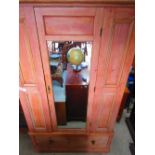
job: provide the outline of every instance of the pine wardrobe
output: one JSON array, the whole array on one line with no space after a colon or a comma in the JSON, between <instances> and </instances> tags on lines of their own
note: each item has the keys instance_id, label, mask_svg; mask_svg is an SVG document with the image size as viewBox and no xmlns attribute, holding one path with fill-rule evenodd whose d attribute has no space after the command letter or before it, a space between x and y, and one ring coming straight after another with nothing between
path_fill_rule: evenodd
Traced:
<instances>
[{"instance_id":1,"label":"pine wardrobe","mask_svg":"<svg viewBox=\"0 0 155 155\"><path fill-rule=\"evenodd\" d=\"M29 132L28 132L35 150L41 152L109 152L114 133L114 128L122 97L124 92L130 69L134 56L134 1L130 0L66 0L20 0L19 11L19 55L20 59L19 66L19 74L20 78L19 85L19 92L22 109L23 109ZM47 43L48 40L55 41L86 41L92 43L92 50L89 85L88 90L88 96L86 118L86 124L85 128L58 128L57 119L52 88L52 83L50 71Z\"/></svg>"}]
</instances>

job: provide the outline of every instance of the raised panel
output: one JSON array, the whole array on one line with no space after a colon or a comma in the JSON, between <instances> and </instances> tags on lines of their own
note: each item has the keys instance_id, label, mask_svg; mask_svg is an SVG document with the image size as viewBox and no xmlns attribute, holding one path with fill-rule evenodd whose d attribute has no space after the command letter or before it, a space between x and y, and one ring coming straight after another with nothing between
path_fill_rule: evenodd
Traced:
<instances>
[{"instance_id":1,"label":"raised panel","mask_svg":"<svg viewBox=\"0 0 155 155\"><path fill-rule=\"evenodd\" d=\"M25 117L30 131L51 131L52 125L51 127L49 107L47 97L45 84L40 53L38 42L36 26L34 14L33 7L20 7L20 12L19 37L19 41L20 53L19 57L20 61L20 99L22 107L25 113Z\"/></svg>"},{"instance_id":2,"label":"raised panel","mask_svg":"<svg viewBox=\"0 0 155 155\"><path fill-rule=\"evenodd\" d=\"M108 123L110 119L111 111L112 113L112 108L114 104L115 94L111 93L103 93L102 95L101 93L101 98L98 104L99 110L97 118L98 118L97 125L98 129L102 128L106 128L108 127Z\"/></svg>"},{"instance_id":3,"label":"raised panel","mask_svg":"<svg viewBox=\"0 0 155 155\"><path fill-rule=\"evenodd\" d=\"M116 92L116 88L96 88L95 95L95 99L93 105L92 104L93 111L92 116L93 114L92 123L93 121L92 126L93 130L98 131L106 131L109 127L110 119L111 121L113 107L115 106Z\"/></svg>"},{"instance_id":4,"label":"raised panel","mask_svg":"<svg viewBox=\"0 0 155 155\"><path fill-rule=\"evenodd\" d=\"M93 21L94 23L93 17L67 17L55 16L57 17L51 16L44 16L43 18L45 27L45 31L46 35L92 35L93 33Z\"/></svg>"},{"instance_id":5,"label":"raised panel","mask_svg":"<svg viewBox=\"0 0 155 155\"><path fill-rule=\"evenodd\" d=\"M20 56L19 54L20 62L20 78L22 86L24 86L23 89L27 93L24 93L24 97L26 101L25 103L27 107L30 114L33 125L33 129L34 127L36 130L40 129L44 129L44 131L46 127L45 125L45 121L44 117L43 112L42 102L40 94L38 91L36 85L37 87L36 78L35 80L36 74L35 69L31 46L27 27L26 26L26 20L23 16L21 19L20 17L19 32L19 40ZM22 99L21 101L23 101Z\"/></svg>"},{"instance_id":6,"label":"raised panel","mask_svg":"<svg viewBox=\"0 0 155 155\"><path fill-rule=\"evenodd\" d=\"M73 8L67 7L63 8L57 7L56 8L48 7L50 8L44 7L37 8L36 6L35 11L36 17L36 21L38 26L38 30L43 34L46 40L52 39L51 40L77 40L85 41L83 40L93 40L94 30L94 25L96 13L96 8L85 8L77 7Z\"/></svg>"},{"instance_id":7,"label":"raised panel","mask_svg":"<svg viewBox=\"0 0 155 155\"><path fill-rule=\"evenodd\" d=\"M100 50L98 67L97 72L97 78L95 86L95 93L94 102L92 105L92 120L89 125L92 126L93 131L98 131L113 130L114 123L116 119L119 108L121 102L121 98L123 94L128 74L130 69L130 65L132 61L134 50L134 37L133 33L134 27L134 10L131 8L106 8L104 11L103 33L102 33Z\"/></svg>"},{"instance_id":8,"label":"raised panel","mask_svg":"<svg viewBox=\"0 0 155 155\"><path fill-rule=\"evenodd\" d=\"M120 77L122 69L123 62L126 56L127 52L126 48L129 40L131 29L131 20L125 20L121 19L123 20L115 20L114 19L112 28L111 33L111 35L109 43L109 53L110 57L108 66L107 71L106 80L105 84L108 85L117 85L119 82Z\"/></svg>"},{"instance_id":9,"label":"raised panel","mask_svg":"<svg viewBox=\"0 0 155 155\"><path fill-rule=\"evenodd\" d=\"M29 83L35 83L34 66L32 58L30 43L26 27L25 23L25 19L24 18L20 20L19 35L19 46L20 54L19 52L20 62L20 67L23 77L23 82L26 84L27 83L31 84Z\"/></svg>"},{"instance_id":10,"label":"raised panel","mask_svg":"<svg viewBox=\"0 0 155 155\"><path fill-rule=\"evenodd\" d=\"M26 95L28 103L29 111L31 114L32 119L34 126L34 128L39 129L44 129L46 128L45 123L45 117L43 112L43 108L41 102L40 94L39 93L35 87L31 88L32 87L28 88L27 87L27 91Z\"/></svg>"},{"instance_id":11,"label":"raised panel","mask_svg":"<svg viewBox=\"0 0 155 155\"><path fill-rule=\"evenodd\" d=\"M96 86L101 88L102 87L115 87L119 86L121 79L126 58L127 58L128 54L128 50L130 46L129 43L131 36L131 34L134 28L134 11L133 9L125 8L118 8L114 9L105 9L104 16L103 28L103 32L101 41L101 45L100 52L98 69L97 76Z\"/></svg>"}]
</instances>

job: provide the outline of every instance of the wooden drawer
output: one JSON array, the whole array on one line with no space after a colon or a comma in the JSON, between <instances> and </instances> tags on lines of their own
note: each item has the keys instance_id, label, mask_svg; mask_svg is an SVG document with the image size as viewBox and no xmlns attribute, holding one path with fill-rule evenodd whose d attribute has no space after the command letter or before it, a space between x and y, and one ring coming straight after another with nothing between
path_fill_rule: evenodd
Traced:
<instances>
[{"instance_id":1,"label":"wooden drawer","mask_svg":"<svg viewBox=\"0 0 155 155\"><path fill-rule=\"evenodd\" d=\"M108 146L111 141L111 135L107 134L95 134L87 135L85 134L81 135L63 134L57 135L51 134L53 135L47 134L41 134L43 135L38 135L34 137L33 138L37 147L39 150L40 151L48 151L46 150L54 151L54 152L59 150L59 151L63 152L61 151L73 152L71 151L80 152L86 151L87 152L91 151L98 152L106 150Z\"/></svg>"}]
</instances>

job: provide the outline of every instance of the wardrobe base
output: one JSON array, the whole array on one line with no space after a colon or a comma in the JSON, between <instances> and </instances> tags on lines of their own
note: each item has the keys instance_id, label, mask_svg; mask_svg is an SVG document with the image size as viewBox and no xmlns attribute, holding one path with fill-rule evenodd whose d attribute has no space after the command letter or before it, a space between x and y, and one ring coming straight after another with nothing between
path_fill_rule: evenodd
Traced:
<instances>
[{"instance_id":1,"label":"wardrobe base","mask_svg":"<svg viewBox=\"0 0 155 155\"><path fill-rule=\"evenodd\" d=\"M34 149L38 152L99 152L106 153L110 151L110 146L112 139L113 135L112 131L111 133L93 133L89 134L83 133L70 133L72 134L66 133L67 134L61 133L30 133L31 138L34 146Z\"/></svg>"}]
</instances>

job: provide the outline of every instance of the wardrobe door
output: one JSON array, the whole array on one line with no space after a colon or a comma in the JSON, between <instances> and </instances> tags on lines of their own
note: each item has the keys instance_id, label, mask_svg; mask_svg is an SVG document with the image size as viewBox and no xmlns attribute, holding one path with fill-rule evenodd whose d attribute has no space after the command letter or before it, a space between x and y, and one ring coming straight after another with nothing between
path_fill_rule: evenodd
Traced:
<instances>
[{"instance_id":1,"label":"wardrobe door","mask_svg":"<svg viewBox=\"0 0 155 155\"><path fill-rule=\"evenodd\" d=\"M57 128L57 122L55 116L55 111L53 95L52 87L52 83L49 65L49 58L48 54L47 41L76 41L80 42L87 41L92 42L92 50L91 61L90 80L88 94L87 119L87 124L89 121L90 117L89 108L93 101L94 89L94 87L96 79L96 75L98 60L99 49L100 37L100 30L102 26L102 24L103 8L97 8L91 7L87 8L83 7L36 7L35 10L36 19L39 37L40 44L44 70L46 83L49 89L48 94L48 98L49 100L51 113L53 114L52 120L52 124ZM88 123L87 126L88 128Z\"/></svg>"},{"instance_id":2,"label":"wardrobe door","mask_svg":"<svg viewBox=\"0 0 155 155\"><path fill-rule=\"evenodd\" d=\"M37 35L35 22L33 8L31 7L20 7L20 13L19 34L19 45L20 53L19 51L20 63L20 85L19 89L20 93L20 99L21 103L30 132L31 131L50 131L51 129L50 116L48 103L45 85L40 54Z\"/></svg>"},{"instance_id":3,"label":"wardrobe door","mask_svg":"<svg viewBox=\"0 0 155 155\"><path fill-rule=\"evenodd\" d=\"M97 77L95 89L95 95L94 102L92 106L94 110L92 112L93 127L93 131L113 130L113 126L116 119L119 108L125 87L130 69L133 60L134 54L134 9L130 8L108 8L104 10L104 16L103 31L100 50Z\"/></svg>"}]
</instances>

